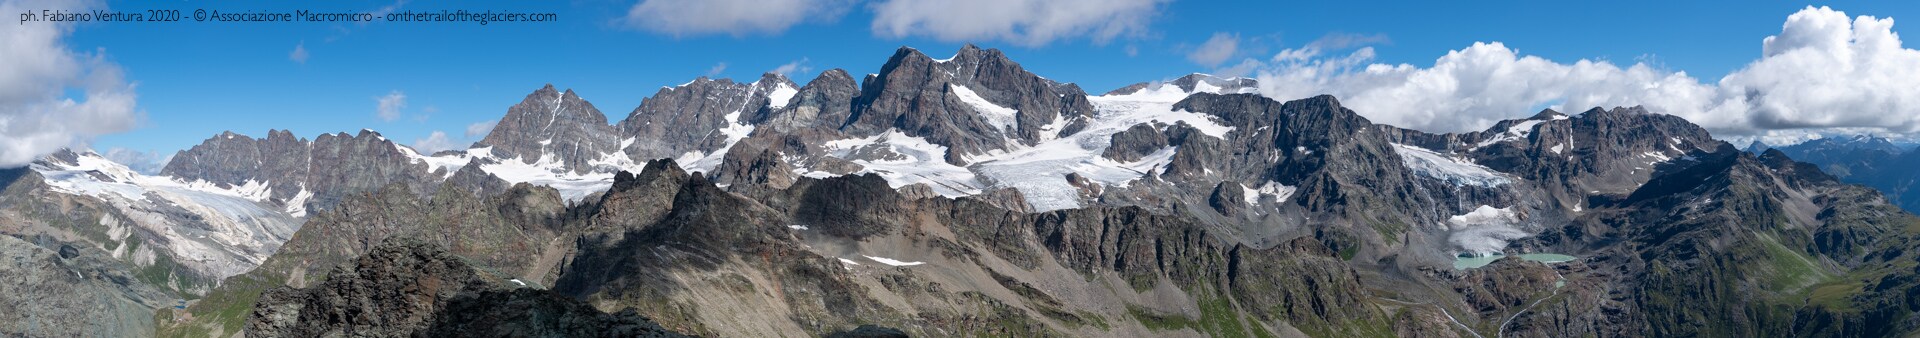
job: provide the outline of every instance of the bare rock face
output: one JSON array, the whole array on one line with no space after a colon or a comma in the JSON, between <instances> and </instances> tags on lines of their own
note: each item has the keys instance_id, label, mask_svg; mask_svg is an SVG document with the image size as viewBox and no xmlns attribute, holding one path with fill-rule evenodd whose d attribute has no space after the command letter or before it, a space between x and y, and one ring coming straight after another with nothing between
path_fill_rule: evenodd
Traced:
<instances>
[{"instance_id":1,"label":"bare rock face","mask_svg":"<svg viewBox=\"0 0 1920 338\"><path fill-rule=\"evenodd\" d=\"M777 92L796 91L799 86L777 73L766 73L757 81L749 83L737 83L727 79L712 80L702 77L681 86L664 88L645 100L618 124L619 135L635 140L624 151L640 159L671 158L690 151L713 152L728 144L730 135L725 131L730 127L742 130L756 116L766 116L774 106L785 106L789 102L771 102L770 97Z\"/></svg>"},{"instance_id":2,"label":"bare rock face","mask_svg":"<svg viewBox=\"0 0 1920 338\"><path fill-rule=\"evenodd\" d=\"M249 180L265 182L274 189L274 197L280 199L291 198L300 191L300 183L306 182L311 168L308 162L311 146L310 142L303 138L296 138L291 132L283 130L269 130L266 138L256 139L229 131L205 140L200 144L176 154L162 170L160 174L189 179L196 179L233 186L243 185Z\"/></svg>"},{"instance_id":3,"label":"bare rock face","mask_svg":"<svg viewBox=\"0 0 1920 338\"><path fill-rule=\"evenodd\" d=\"M810 128L837 129L847 122L850 117L854 98L861 93L858 88L858 84L845 70L835 68L823 72L797 91L791 102L780 108L764 110L752 119L753 123L777 132L788 133ZM774 101L770 104L783 104Z\"/></svg>"},{"instance_id":4,"label":"bare rock face","mask_svg":"<svg viewBox=\"0 0 1920 338\"><path fill-rule=\"evenodd\" d=\"M1135 125L1122 132L1113 135L1109 145L1103 156L1114 160L1126 162L1138 161L1145 156L1175 143L1175 141L1169 140L1167 133L1162 133L1152 125L1143 123Z\"/></svg>"},{"instance_id":5,"label":"bare rock face","mask_svg":"<svg viewBox=\"0 0 1920 338\"><path fill-rule=\"evenodd\" d=\"M913 49L903 47L888 61L879 74L864 81L861 94L853 103L853 115L842 130L859 135L871 135L894 129L952 148L945 160L958 165L965 165L961 156L1006 148L1010 142L1036 143L1046 135L1058 135L1078 130L1094 110L1082 91L1074 85L1061 85L1028 72L995 49L984 50L968 45L950 60L935 60ZM976 97L1001 108L1014 109L1013 117L999 117L968 102L970 97ZM1066 121L1065 127L1044 128L1062 121Z\"/></svg>"},{"instance_id":6,"label":"bare rock face","mask_svg":"<svg viewBox=\"0 0 1920 338\"><path fill-rule=\"evenodd\" d=\"M728 149L721 161L711 174L714 181L728 185L738 184L764 186L778 189L787 187L792 184L796 175L793 166L779 148L782 144L767 144L778 140L765 140L757 138L741 140Z\"/></svg>"},{"instance_id":7,"label":"bare rock face","mask_svg":"<svg viewBox=\"0 0 1920 338\"><path fill-rule=\"evenodd\" d=\"M191 148L180 152L162 169L161 174L188 181L200 180L226 187L246 185L249 181L265 184L271 189L270 199L290 203L302 192L313 194L309 201L317 209L326 209L337 203L343 195L374 190L394 182L434 182L438 178L423 164L415 162L401 146L370 130L363 130L355 134L339 133L323 134L310 141L296 136L285 130L269 130L267 138L257 139L231 132L214 136Z\"/></svg>"},{"instance_id":8,"label":"bare rock face","mask_svg":"<svg viewBox=\"0 0 1920 338\"><path fill-rule=\"evenodd\" d=\"M344 195L376 190L395 183L411 183L424 186L437 181L438 177L429 172L424 164L417 163L402 150L401 146L369 130L363 130L352 136L345 133L324 134L313 140L310 169L306 186L315 190L313 201L317 206L329 207L337 203Z\"/></svg>"},{"instance_id":9,"label":"bare rock face","mask_svg":"<svg viewBox=\"0 0 1920 338\"><path fill-rule=\"evenodd\" d=\"M582 99L571 90L560 92L550 84L524 97L523 101L509 108L507 114L485 138L474 145L479 146L491 146L494 155L501 158L518 158L527 163L537 163L545 156L561 163L576 173L586 173L593 168L588 162L618 152L620 139L603 114L590 103Z\"/></svg>"},{"instance_id":10,"label":"bare rock face","mask_svg":"<svg viewBox=\"0 0 1920 338\"><path fill-rule=\"evenodd\" d=\"M517 284L480 270L434 244L405 236L389 239L355 261L352 267L336 267L324 283L303 289L281 287L269 290L259 298L245 328L251 337L299 337L344 336L386 337L419 336L497 336L586 337L679 336L629 312L610 316L577 301L542 290L515 288Z\"/></svg>"}]
</instances>

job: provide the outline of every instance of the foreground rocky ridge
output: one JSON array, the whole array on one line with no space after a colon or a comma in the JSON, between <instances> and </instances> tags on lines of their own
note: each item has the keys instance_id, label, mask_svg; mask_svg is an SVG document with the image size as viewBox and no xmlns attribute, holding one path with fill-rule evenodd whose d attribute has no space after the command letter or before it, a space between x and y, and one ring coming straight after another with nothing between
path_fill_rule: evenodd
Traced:
<instances>
[{"instance_id":1,"label":"foreground rocky ridge","mask_svg":"<svg viewBox=\"0 0 1920 338\"><path fill-rule=\"evenodd\" d=\"M503 279L484 272L430 242L405 237L389 238L347 266L336 268L323 283L304 289L276 288L262 295L249 318L246 333L253 337L378 336L383 337L422 336L613 337L683 337L629 311L615 315L600 312L577 301L542 290L525 288L517 279Z\"/></svg>"},{"instance_id":2,"label":"foreground rocky ridge","mask_svg":"<svg viewBox=\"0 0 1920 338\"><path fill-rule=\"evenodd\" d=\"M872 175L800 180L785 189L740 184L723 191L699 173L687 173L669 161L652 162L642 173L618 176L615 187L594 202L568 208L558 227L576 238L553 279L526 280L609 311L632 309L674 330L707 335L824 334L871 324L901 328L914 335L1145 335L1184 331L1210 335L1279 335L1344 336L1517 334L1526 336L1720 334L1877 336L1911 330L1867 325L1911 313L1906 306L1874 302L1885 292L1854 288L1849 280L1896 271L1910 242L1916 219L1870 199L1871 190L1840 185L1800 164L1735 152L1719 152L1664 175L1626 200L1598 206L1572 224L1519 244L1593 257L1552 266L1512 259L1469 271L1427 270L1420 275L1391 277L1371 265L1347 259L1321 241L1307 236L1265 249L1233 244L1186 217L1155 214L1141 208L1091 208L1038 213L1010 212L975 199L906 198ZM1826 210L1817 223L1795 220L1806 207ZM1804 229L1754 228L1755 224L1818 224ZM1805 202L1813 205L1772 210L1761 206ZM455 247L474 247L458 237L441 237ZM1814 238L1839 239L1799 250ZM506 272L539 268L506 264ZM1795 196L1826 196L1797 202Z\"/></svg>"}]
</instances>

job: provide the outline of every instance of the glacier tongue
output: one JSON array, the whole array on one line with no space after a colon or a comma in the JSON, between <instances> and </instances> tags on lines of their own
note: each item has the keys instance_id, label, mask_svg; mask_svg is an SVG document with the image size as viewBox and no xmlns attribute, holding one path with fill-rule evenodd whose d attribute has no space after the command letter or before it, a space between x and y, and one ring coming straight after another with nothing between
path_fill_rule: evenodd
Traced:
<instances>
[{"instance_id":1,"label":"glacier tongue","mask_svg":"<svg viewBox=\"0 0 1920 338\"><path fill-rule=\"evenodd\" d=\"M1511 183L1510 179L1485 167L1466 160L1444 155L1419 147L1401 144L1393 144L1403 163L1417 173L1459 186L1471 186L1493 187Z\"/></svg>"},{"instance_id":2,"label":"glacier tongue","mask_svg":"<svg viewBox=\"0 0 1920 338\"><path fill-rule=\"evenodd\" d=\"M40 161L32 165L32 169L41 174L54 192L99 198L130 218L136 225L162 238L150 240L161 242L169 255L189 268L217 279L242 273L257 265L270 255L295 232L303 221L304 209L291 206L305 201L285 201L286 206L273 206L267 182L249 181L239 186L223 187L203 181L186 182L172 177L143 175L92 152L78 153L73 164Z\"/></svg>"}]
</instances>

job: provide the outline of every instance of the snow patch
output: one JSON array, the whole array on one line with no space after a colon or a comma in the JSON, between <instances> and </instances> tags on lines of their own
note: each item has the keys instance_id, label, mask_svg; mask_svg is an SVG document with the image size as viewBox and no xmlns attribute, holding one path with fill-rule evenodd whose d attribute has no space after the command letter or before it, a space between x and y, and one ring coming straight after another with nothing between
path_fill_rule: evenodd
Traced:
<instances>
[{"instance_id":1,"label":"snow patch","mask_svg":"<svg viewBox=\"0 0 1920 338\"><path fill-rule=\"evenodd\" d=\"M1116 128L1115 133L1137 124L1152 122L1157 122L1169 125L1184 122L1205 134L1217 138L1222 138L1235 127L1221 125L1213 115L1172 109L1173 104L1186 97L1186 94L1168 95L1142 94L1144 91L1131 95L1087 97L1098 113L1093 124L1089 129Z\"/></svg>"},{"instance_id":2,"label":"snow patch","mask_svg":"<svg viewBox=\"0 0 1920 338\"><path fill-rule=\"evenodd\" d=\"M991 124L1004 134L1017 128L1017 110L1001 106L991 102L982 97L967 87L956 84L949 84L955 95L963 102L970 106Z\"/></svg>"},{"instance_id":3,"label":"snow patch","mask_svg":"<svg viewBox=\"0 0 1920 338\"><path fill-rule=\"evenodd\" d=\"M481 165L480 169L509 182L549 186L559 191L562 197L569 202L579 201L588 195L611 188L614 173L606 171L595 171L584 174L575 174L551 156L543 156L539 161L529 164L520 158L496 160Z\"/></svg>"},{"instance_id":4,"label":"snow patch","mask_svg":"<svg viewBox=\"0 0 1920 338\"><path fill-rule=\"evenodd\" d=\"M864 167L854 174L872 173L882 176L894 188L917 183L926 183L937 193L951 198L981 193L981 185L973 171L945 162L948 147L934 144L923 138L908 136L896 130L889 130L885 133L863 138L851 138L826 142L823 146L830 156L849 160Z\"/></svg>"},{"instance_id":5,"label":"snow patch","mask_svg":"<svg viewBox=\"0 0 1920 338\"><path fill-rule=\"evenodd\" d=\"M284 203L285 207L285 212L295 217L306 217L307 213L306 202L313 196L312 192L306 189L304 183L300 184L301 190L295 196Z\"/></svg>"},{"instance_id":6,"label":"snow patch","mask_svg":"<svg viewBox=\"0 0 1920 338\"><path fill-rule=\"evenodd\" d=\"M1284 203L1296 191L1296 187L1284 185L1272 181L1268 181L1257 188L1250 188L1243 186L1243 197L1247 205L1252 206L1258 203L1261 196L1272 196L1276 203Z\"/></svg>"},{"instance_id":7,"label":"snow patch","mask_svg":"<svg viewBox=\"0 0 1920 338\"><path fill-rule=\"evenodd\" d=\"M864 257L873 261L892 266L916 266L925 264L925 262L908 262L882 257L862 255Z\"/></svg>"},{"instance_id":8,"label":"snow patch","mask_svg":"<svg viewBox=\"0 0 1920 338\"><path fill-rule=\"evenodd\" d=\"M1641 156L1646 157L1653 159L1654 160L1648 164L1667 162L1672 160L1670 157L1660 152L1652 151L1641 154Z\"/></svg>"},{"instance_id":9,"label":"snow patch","mask_svg":"<svg viewBox=\"0 0 1920 338\"><path fill-rule=\"evenodd\" d=\"M769 103L769 107L776 109L785 107L788 103L797 93L797 89L783 82L778 84L768 95Z\"/></svg>"},{"instance_id":10,"label":"snow patch","mask_svg":"<svg viewBox=\"0 0 1920 338\"><path fill-rule=\"evenodd\" d=\"M716 130L726 138L722 146L710 152L700 151L690 151L675 158L676 162L681 164L687 171L712 173L723 160L727 151L739 141L745 138L755 130L756 126L742 123L739 120L741 112L736 109L723 117L728 126Z\"/></svg>"},{"instance_id":11,"label":"snow patch","mask_svg":"<svg viewBox=\"0 0 1920 338\"><path fill-rule=\"evenodd\" d=\"M1537 126L1546 121L1540 120L1529 120L1514 124L1502 133L1493 136L1479 143L1469 151L1476 150L1482 147L1509 141L1527 139Z\"/></svg>"}]
</instances>

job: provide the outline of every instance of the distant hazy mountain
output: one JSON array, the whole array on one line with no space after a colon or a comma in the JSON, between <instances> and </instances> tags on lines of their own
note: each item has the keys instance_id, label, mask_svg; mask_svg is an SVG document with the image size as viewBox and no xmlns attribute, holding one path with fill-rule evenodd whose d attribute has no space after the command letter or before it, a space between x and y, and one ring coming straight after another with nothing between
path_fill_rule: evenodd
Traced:
<instances>
[{"instance_id":1,"label":"distant hazy mountain","mask_svg":"<svg viewBox=\"0 0 1920 338\"><path fill-rule=\"evenodd\" d=\"M1901 145L1883 137L1863 136L1821 138L1794 145L1779 147L1770 147L1795 160L1813 164L1843 181L1848 183L1865 185L1881 191L1891 203L1902 207L1909 211L1920 211L1920 173L1920 152L1909 145Z\"/></svg>"}]
</instances>

